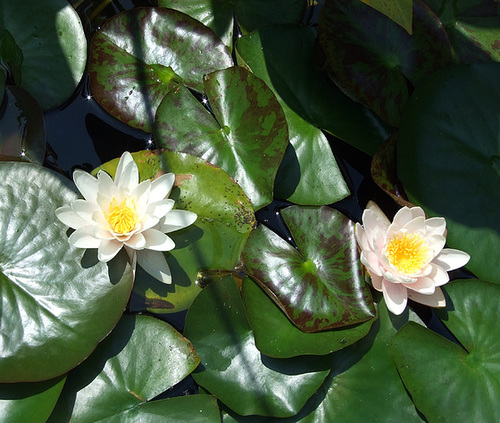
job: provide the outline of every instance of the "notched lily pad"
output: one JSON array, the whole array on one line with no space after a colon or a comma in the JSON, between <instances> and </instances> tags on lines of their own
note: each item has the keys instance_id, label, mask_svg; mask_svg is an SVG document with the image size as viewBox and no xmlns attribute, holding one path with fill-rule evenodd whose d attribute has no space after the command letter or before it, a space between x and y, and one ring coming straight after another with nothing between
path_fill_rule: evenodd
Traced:
<instances>
[{"instance_id":1,"label":"notched lily pad","mask_svg":"<svg viewBox=\"0 0 500 423\"><path fill-rule=\"evenodd\" d=\"M251 234L242 255L245 272L260 284L294 324L304 332L315 332L362 323L374 317L375 311L370 292L363 279L354 234L354 223L339 212L329 207L311 208L293 206L282 210L282 215L298 248L296 249L269 229L261 225Z\"/></svg>"},{"instance_id":2,"label":"notched lily pad","mask_svg":"<svg viewBox=\"0 0 500 423\"><path fill-rule=\"evenodd\" d=\"M181 83L198 91L203 91L203 75L232 66L233 61L227 48L212 30L187 15L174 10L163 8L136 8L121 13L108 20L94 36L92 40L89 72L91 88L94 97L108 113L133 127L151 132L157 107L167 92Z\"/></svg>"}]
</instances>

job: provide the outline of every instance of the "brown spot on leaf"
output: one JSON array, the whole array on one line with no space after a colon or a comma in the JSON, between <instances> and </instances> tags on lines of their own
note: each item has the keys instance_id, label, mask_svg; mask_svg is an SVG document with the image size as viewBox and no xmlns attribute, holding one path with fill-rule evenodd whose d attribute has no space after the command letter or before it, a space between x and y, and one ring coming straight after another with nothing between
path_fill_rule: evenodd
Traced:
<instances>
[{"instance_id":1,"label":"brown spot on leaf","mask_svg":"<svg viewBox=\"0 0 500 423\"><path fill-rule=\"evenodd\" d=\"M174 186L181 186L184 180L191 180L193 175L191 174L177 174L179 175L175 175L175 179Z\"/></svg>"},{"instance_id":2,"label":"brown spot on leaf","mask_svg":"<svg viewBox=\"0 0 500 423\"><path fill-rule=\"evenodd\" d=\"M492 44L491 48L496 51L500 49L500 40L494 40L496 41Z\"/></svg>"}]
</instances>

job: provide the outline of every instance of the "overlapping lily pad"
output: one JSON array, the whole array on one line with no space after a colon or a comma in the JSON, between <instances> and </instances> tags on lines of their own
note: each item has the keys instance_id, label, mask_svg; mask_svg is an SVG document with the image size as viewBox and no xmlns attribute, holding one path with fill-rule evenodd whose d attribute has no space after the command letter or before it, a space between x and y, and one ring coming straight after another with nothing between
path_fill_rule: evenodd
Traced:
<instances>
[{"instance_id":1,"label":"overlapping lily pad","mask_svg":"<svg viewBox=\"0 0 500 423\"><path fill-rule=\"evenodd\" d=\"M76 199L77 195L69 182L50 170L28 163L2 162L0 166L0 199L0 302L2 335L0 339L0 382L36 381L52 378L70 370L90 354L97 344L114 326L123 312L132 288L132 270L123 254L109 264L99 263L93 252L72 248L68 241L67 229L55 216L55 209Z\"/></svg>"},{"instance_id":2,"label":"overlapping lily pad","mask_svg":"<svg viewBox=\"0 0 500 423\"><path fill-rule=\"evenodd\" d=\"M435 70L452 63L451 48L445 31L436 15L421 0L414 0L413 19L413 32L411 36L402 28L390 19L361 2L355 2L348 0L340 0L326 3L320 18L320 42L327 57L327 66L333 80L352 96L369 107L388 123L394 126L398 125L401 111L411 92L410 87Z\"/></svg>"},{"instance_id":3,"label":"overlapping lily pad","mask_svg":"<svg viewBox=\"0 0 500 423\"><path fill-rule=\"evenodd\" d=\"M315 332L357 324L370 320L375 314L372 298L362 276L354 233L354 223L339 212L329 207L311 208L292 206L281 211L282 215L298 248L298 250L269 229L261 225L251 234L242 255L242 259L246 273L258 282L298 328L305 332Z\"/></svg>"},{"instance_id":4,"label":"overlapping lily pad","mask_svg":"<svg viewBox=\"0 0 500 423\"><path fill-rule=\"evenodd\" d=\"M175 208L193 211L198 215L197 221L187 228L170 234L176 245L175 249L164 254L171 269L173 283L169 285L162 284L138 268L131 303L132 310L147 310L159 313L170 313L187 309L201 288L198 282L198 272L208 269L216 270L221 269L233 270L237 263L245 242L255 222L255 218L251 204L241 188L222 170L196 157L166 150L136 152L132 155L138 166L141 180L150 179L164 172L173 172L176 176L175 186L170 197L176 201ZM99 167L112 175L115 174L118 158Z\"/></svg>"},{"instance_id":5,"label":"overlapping lily pad","mask_svg":"<svg viewBox=\"0 0 500 423\"><path fill-rule=\"evenodd\" d=\"M19 60L7 61L16 83L24 88L34 96L44 109L50 108L66 100L74 91L82 76L86 65L87 53L87 44L82 25L77 13L66 0L24 0L21 8L18 3L7 0L0 0L0 38L9 37L13 42L11 52L15 49L20 53Z\"/></svg>"},{"instance_id":6,"label":"overlapping lily pad","mask_svg":"<svg viewBox=\"0 0 500 423\"><path fill-rule=\"evenodd\" d=\"M451 247L468 252L472 256L467 267L481 279L500 282L500 262L497 257L500 246L500 222L498 218L498 210L500 203L500 158L499 154L500 142L499 116L500 112L500 90L497 81L500 70L500 64L491 63L478 65L458 65L436 72L417 88L406 109L402 119L398 142L398 173L411 202L422 206L429 215L446 217L448 229L447 243Z\"/></svg>"},{"instance_id":7,"label":"overlapping lily pad","mask_svg":"<svg viewBox=\"0 0 500 423\"><path fill-rule=\"evenodd\" d=\"M302 112L309 109L316 110L316 106L310 108L303 106L302 101L308 101L312 91L323 106L325 91L321 91L321 84L316 85L315 90L302 81L310 79L312 46L314 42L314 30L283 29L289 38L283 37L270 30L264 32L269 48L261 39L260 32L255 32L238 39L237 51L254 73L265 82L275 93L284 111L288 125L290 142L276 179L275 193L278 198L286 199L298 204L311 205L320 205L333 203L347 196L349 192L327 140L321 130L307 122L305 116L301 116L291 107L294 107ZM300 65L293 78L287 79L286 75L290 75L290 58L292 54ZM282 43L272 43L273 37L277 37ZM349 121L350 117L343 115L341 119ZM298 40L300 48L293 47ZM303 50L304 54L296 54ZM292 106L287 104L292 101ZM332 110L328 106L327 111ZM314 118L321 114L317 113Z\"/></svg>"},{"instance_id":8,"label":"overlapping lily pad","mask_svg":"<svg viewBox=\"0 0 500 423\"><path fill-rule=\"evenodd\" d=\"M259 79L242 67L235 67L212 73L204 77L204 87L213 115L183 87L171 91L164 99L158 108L155 129L158 145L197 156L223 169L240 185L251 200L256 210L270 203L273 198L274 179L288 143L288 130L283 110L270 89Z\"/></svg>"},{"instance_id":9,"label":"overlapping lily pad","mask_svg":"<svg viewBox=\"0 0 500 423\"><path fill-rule=\"evenodd\" d=\"M70 415L72 422L118 421L123 422L153 422L159 420L168 422L179 421L213 422L218 415L218 408L214 399L208 396L200 395L156 401L150 401L182 380L195 369L199 362L199 358L189 341L168 324L148 316L123 316L113 332L106 338L86 361L71 373L55 410L50 421L69 421Z\"/></svg>"},{"instance_id":10,"label":"overlapping lily pad","mask_svg":"<svg viewBox=\"0 0 500 423\"><path fill-rule=\"evenodd\" d=\"M500 410L497 405L497 400L500 394L500 380L498 376L500 365L500 358L496 341L500 335L497 322L500 317L500 305L496 300L500 295L500 287L483 281L470 279L453 281L444 288L448 295L446 309L437 311L438 315L462 345L458 345L436 333L414 324L407 324L396 336L393 343L394 355L398 370L418 409L431 421L453 422L460 421L496 421L500 419Z\"/></svg>"},{"instance_id":11,"label":"overlapping lily pad","mask_svg":"<svg viewBox=\"0 0 500 423\"><path fill-rule=\"evenodd\" d=\"M233 62L228 49L213 31L192 18L180 12L164 8L136 8L119 14L110 19L93 37L91 47L90 68L89 72L92 92L95 98L107 112L131 126L151 132L157 107L167 92L181 83L198 91L203 90L203 75L232 66Z\"/></svg>"},{"instance_id":12,"label":"overlapping lily pad","mask_svg":"<svg viewBox=\"0 0 500 423\"><path fill-rule=\"evenodd\" d=\"M192 342L201 358L201 365L193 375L196 381L234 411L243 415L260 415L283 417L295 415L302 407L310 396L320 387L328 372L331 362L331 356L318 356L313 358L309 356L284 359L276 359L263 355L256 347L251 329L245 317L245 313L239 290L232 276L227 276L219 280L215 280L203 290L193 303L187 315L184 333Z\"/></svg>"},{"instance_id":13,"label":"overlapping lily pad","mask_svg":"<svg viewBox=\"0 0 500 423\"><path fill-rule=\"evenodd\" d=\"M384 14L402 27L411 35L412 33L413 0L402 0L395 2L384 0L360 0Z\"/></svg>"},{"instance_id":14,"label":"overlapping lily pad","mask_svg":"<svg viewBox=\"0 0 500 423\"><path fill-rule=\"evenodd\" d=\"M274 357L286 358L301 355L322 355L342 349L352 344L367 335L375 319L350 327L313 333L303 332L292 323L280 309L258 285L249 278L244 278L242 287L243 297L247 318L254 333L257 348L264 354Z\"/></svg>"}]
</instances>

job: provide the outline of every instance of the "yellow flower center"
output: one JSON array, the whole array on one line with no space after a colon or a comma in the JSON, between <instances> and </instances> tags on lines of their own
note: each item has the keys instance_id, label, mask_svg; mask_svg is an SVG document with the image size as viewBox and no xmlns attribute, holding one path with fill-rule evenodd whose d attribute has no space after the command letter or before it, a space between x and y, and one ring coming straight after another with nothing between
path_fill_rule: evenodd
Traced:
<instances>
[{"instance_id":1,"label":"yellow flower center","mask_svg":"<svg viewBox=\"0 0 500 423\"><path fill-rule=\"evenodd\" d=\"M406 233L404 234L398 234L393 237L387 245L386 256L390 263L399 271L406 274L413 274L419 271L428 262L430 251L425 239L421 234L415 233Z\"/></svg>"},{"instance_id":2,"label":"yellow flower center","mask_svg":"<svg viewBox=\"0 0 500 423\"><path fill-rule=\"evenodd\" d=\"M130 233L135 228L139 219L135 204L135 199L131 200L125 199L120 203L113 197L108 209L108 214L105 213L106 220L114 232L120 234Z\"/></svg>"}]
</instances>

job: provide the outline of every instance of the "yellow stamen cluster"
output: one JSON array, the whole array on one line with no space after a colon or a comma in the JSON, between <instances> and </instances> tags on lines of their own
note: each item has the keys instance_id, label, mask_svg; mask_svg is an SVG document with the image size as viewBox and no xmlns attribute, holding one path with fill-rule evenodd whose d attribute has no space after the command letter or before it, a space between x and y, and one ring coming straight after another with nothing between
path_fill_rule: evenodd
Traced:
<instances>
[{"instance_id":1,"label":"yellow stamen cluster","mask_svg":"<svg viewBox=\"0 0 500 423\"><path fill-rule=\"evenodd\" d=\"M399 271L406 274L414 274L421 270L429 261L430 250L425 239L421 234L415 233L406 233L404 234L397 234L388 243L386 251L386 256L390 263Z\"/></svg>"},{"instance_id":2,"label":"yellow stamen cluster","mask_svg":"<svg viewBox=\"0 0 500 423\"><path fill-rule=\"evenodd\" d=\"M120 234L125 234L130 232L135 229L139 219L135 204L135 200L129 200L125 199L120 203L113 197L108 209L108 214L105 213L106 220L114 232Z\"/></svg>"}]
</instances>

